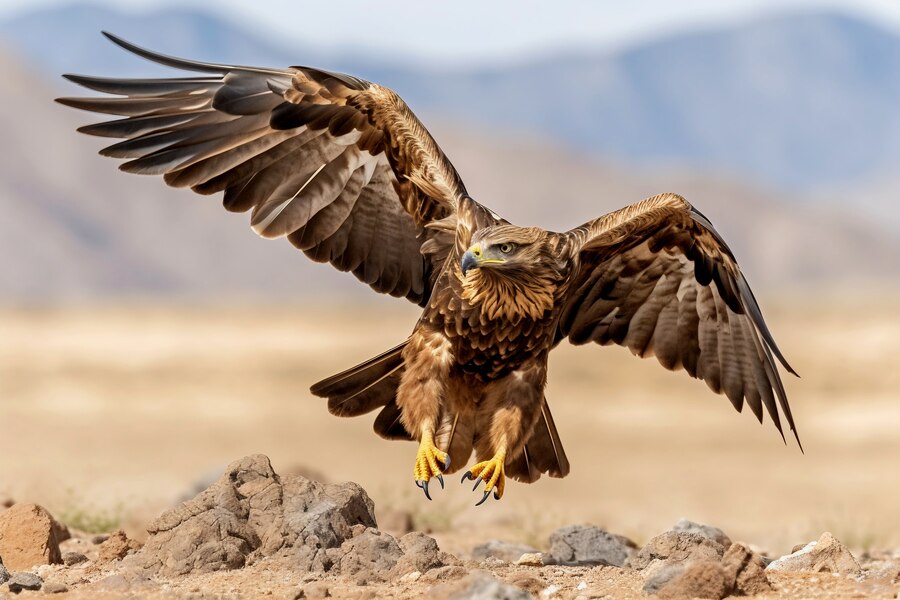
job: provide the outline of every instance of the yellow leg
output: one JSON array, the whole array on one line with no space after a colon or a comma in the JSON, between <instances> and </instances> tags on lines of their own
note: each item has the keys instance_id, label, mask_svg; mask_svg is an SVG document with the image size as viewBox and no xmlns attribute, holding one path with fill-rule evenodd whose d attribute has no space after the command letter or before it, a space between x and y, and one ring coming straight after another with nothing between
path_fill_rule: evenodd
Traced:
<instances>
[{"instance_id":1,"label":"yellow leg","mask_svg":"<svg viewBox=\"0 0 900 600\"><path fill-rule=\"evenodd\" d=\"M493 458L488 461L478 463L469 469L462 477L462 481L469 480L477 480L473 492L482 480L486 483L485 491L483 497L476 505L477 506L485 502L492 490L494 493L494 498L498 500L502 497L505 486L505 471L504 467L506 454L505 449L500 449Z\"/></svg>"},{"instance_id":2,"label":"yellow leg","mask_svg":"<svg viewBox=\"0 0 900 600\"><path fill-rule=\"evenodd\" d=\"M448 454L437 448L434 444L433 434L429 431L425 431L422 435L418 451L414 468L415 484L422 489L429 500L431 499L428 487L428 483L432 477L436 477L439 481L442 488L444 487L442 474L442 470L438 465L438 461L442 462L444 470L448 468L450 464L450 459Z\"/></svg>"}]
</instances>

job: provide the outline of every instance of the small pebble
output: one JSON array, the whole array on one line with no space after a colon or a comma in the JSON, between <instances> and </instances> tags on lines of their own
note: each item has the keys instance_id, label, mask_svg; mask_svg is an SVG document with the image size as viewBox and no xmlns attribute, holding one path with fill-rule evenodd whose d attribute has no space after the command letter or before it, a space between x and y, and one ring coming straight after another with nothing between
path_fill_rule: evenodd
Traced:
<instances>
[{"instance_id":1,"label":"small pebble","mask_svg":"<svg viewBox=\"0 0 900 600\"><path fill-rule=\"evenodd\" d=\"M414 571L403 575L400 579L401 582L413 582L417 581L421 578L422 574L420 571Z\"/></svg>"},{"instance_id":2,"label":"small pebble","mask_svg":"<svg viewBox=\"0 0 900 600\"><path fill-rule=\"evenodd\" d=\"M544 566L543 555L540 553L525 553L517 560L515 564L525 566Z\"/></svg>"},{"instance_id":3,"label":"small pebble","mask_svg":"<svg viewBox=\"0 0 900 600\"><path fill-rule=\"evenodd\" d=\"M97 535L93 537L91 541L93 545L98 545L104 543L108 538L109 540L109 535L105 534L100 534L102 535Z\"/></svg>"},{"instance_id":4,"label":"small pebble","mask_svg":"<svg viewBox=\"0 0 900 600\"><path fill-rule=\"evenodd\" d=\"M70 551L63 554L62 557L63 563L67 566L71 566L85 562L88 560L86 556L79 552Z\"/></svg>"}]
</instances>

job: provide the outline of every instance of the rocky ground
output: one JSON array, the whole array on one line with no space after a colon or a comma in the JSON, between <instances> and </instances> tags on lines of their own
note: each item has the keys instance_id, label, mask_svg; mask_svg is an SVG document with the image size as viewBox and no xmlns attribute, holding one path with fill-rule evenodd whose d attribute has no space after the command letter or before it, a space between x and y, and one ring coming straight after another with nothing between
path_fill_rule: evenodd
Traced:
<instances>
[{"instance_id":1,"label":"rocky ground","mask_svg":"<svg viewBox=\"0 0 900 600\"><path fill-rule=\"evenodd\" d=\"M0 598L39 593L62 594L77 598L236 598L269 596L279 598L503 598L695 598L755 597L762 598L897 598L900 587L900 550L854 555L827 531L816 540L800 543L788 556L768 557L747 544L733 541L720 529L683 520L640 547L626 537L589 525L567 526L552 533L544 550L497 540L453 554L440 550L436 539L410 529L410 520L396 515L379 530L372 500L358 484L323 484L300 475L277 475L265 455L252 455L232 463L217 481L191 499L165 512L148 526L146 542L137 542L121 531L96 537L70 530L38 505L9 503L0 514Z\"/></svg>"}]
</instances>

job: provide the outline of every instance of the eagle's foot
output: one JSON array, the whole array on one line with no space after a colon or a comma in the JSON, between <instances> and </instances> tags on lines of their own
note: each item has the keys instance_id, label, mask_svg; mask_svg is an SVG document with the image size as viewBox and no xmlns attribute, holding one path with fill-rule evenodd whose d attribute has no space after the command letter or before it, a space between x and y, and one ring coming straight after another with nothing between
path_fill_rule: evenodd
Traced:
<instances>
[{"instance_id":1,"label":"eagle's foot","mask_svg":"<svg viewBox=\"0 0 900 600\"><path fill-rule=\"evenodd\" d=\"M485 491L483 496L476 506L478 506L485 502L493 490L494 499L498 500L502 497L505 486L505 471L504 467L505 459L505 453L499 453L490 460L478 463L463 474L461 481L472 480L476 481L473 491L478 488L481 481L485 481Z\"/></svg>"},{"instance_id":2,"label":"eagle's foot","mask_svg":"<svg viewBox=\"0 0 900 600\"><path fill-rule=\"evenodd\" d=\"M426 497L431 500L428 484L431 478L436 477L443 490L444 484L442 471L450 467L450 458L448 453L442 451L435 446L433 440L433 436L425 433L422 437L417 454L414 470L415 484L424 491ZM443 470L438 465L438 461L443 464Z\"/></svg>"}]
</instances>

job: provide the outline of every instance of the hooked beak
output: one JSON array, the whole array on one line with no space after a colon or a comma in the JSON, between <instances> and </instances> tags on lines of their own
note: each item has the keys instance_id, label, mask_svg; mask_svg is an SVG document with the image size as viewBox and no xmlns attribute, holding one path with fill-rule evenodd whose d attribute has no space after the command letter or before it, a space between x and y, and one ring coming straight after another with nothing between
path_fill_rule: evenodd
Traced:
<instances>
[{"instance_id":1,"label":"hooked beak","mask_svg":"<svg viewBox=\"0 0 900 600\"><path fill-rule=\"evenodd\" d=\"M480 250L479 251L479 255L477 255L471 250L464 252L462 257L461 264L461 270L464 277L471 268L478 268L479 264L479 260Z\"/></svg>"}]
</instances>

